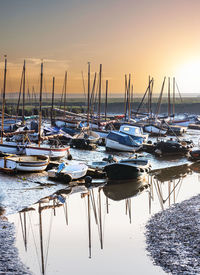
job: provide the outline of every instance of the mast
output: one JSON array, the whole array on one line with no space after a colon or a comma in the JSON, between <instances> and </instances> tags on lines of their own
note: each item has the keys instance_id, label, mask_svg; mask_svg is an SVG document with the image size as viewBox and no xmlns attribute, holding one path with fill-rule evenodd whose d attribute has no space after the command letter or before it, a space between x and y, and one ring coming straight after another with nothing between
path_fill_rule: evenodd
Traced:
<instances>
[{"instance_id":1,"label":"mast","mask_svg":"<svg viewBox=\"0 0 200 275\"><path fill-rule=\"evenodd\" d=\"M126 109L127 95L127 76L125 73L125 87L124 100L124 120L126 120Z\"/></svg>"},{"instance_id":2,"label":"mast","mask_svg":"<svg viewBox=\"0 0 200 275\"><path fill-rule=\"evenodd\" d=\"M24 126L25 119L24 115L25 117L25 61L24 59L23 74L23 100L22 115L22 122Z\"/></svg>"},{"instance_id":3,"label":"mast","mask_svg":"<svg viewBox=\"0 0 200 275\"><path fill-rule=\"evenodd\" d=\"M101 87L102 73L102 64L100 64L99 79L99 93L98 108L98 128L100 127L100 123L101 117L100 118L101 114Z\"/></svg>"},{"instance_id":4,"label":"mast","mask_svg":"<svg viewBox=\"0 0 200 275\"><path fill-rule=\"evenodd\" d=\"M44 255L43 250L44 252L43 247L43 239L42 224L42 217L41 213L42 215L42 210L41 203L39 203L39 228L40 242L41 254L42 270L42 274L46 273L45 272L44 263Z\"/></svg>"},{"instance_id":5,"label":"mast","mask_svg":"<svg viewBox=\"0 0 200 275\"><path fill-rule=\"evenodd\" d=\"M173 77L173 116L175 116L175 77Z\"/></svg>"},{"instance_id":6,"label":"mast","mask_svg":"<svg viewBox=\"0 0 200 275\"><path fill-rule=\"evenodd\" d=\"M131 85L130 87L131 83L131 74L129 74L129 79L128 86L127 95L128 109L128 121L130 121L131 114L130 111L130 107L131 109L130 104L130 97L131 99L130 95L130 91L131 87L130 89Z\"/></svg>"},{"instance_id":7,"label":"mast","mask_svg":"<svg viewBox=\"0 0 200 275\"><path fill-rule=\"evenodd\" d=\"M5 101L6 87L6 83L7 67L7 57L5 54L5 61L4 76L4 80L3 89L3 93L2 108L2 116L1 131L1 144L3 143L3 139L4 123L4 117L5 105Z\"/></svg>"},{"instance_id":8,"label":"mast","mask_svg":"<svg viewBox=\"0 0 200 275\"><path fill-rule=\"evenodd\" d=\"M51 125L53 121L53 115L54 101L54 91L55 81L55 77L53 77L53 81L52 92L52 101L51 114Z\"/></svg>"},{"instance_id":9,"label":"mast","mask_svg":"<svg viewBox=\"0 0 200 275\"><path fill-rule=\"evenodd\" d=\"M90 108L90 62L88 62L88 89L87 104L87 127L89 127L89 122Z\"/></svg>"},{"instance_id":10,"label":"mast","mask_svg":"<svg viewBox=\"0 0 200 275\"><path fill-rule=\"evenodd\" d=\"M105 97L106 95L105 100L105 121L107 121L107 103L108 89L108 80L106 80L106 93Z\"/></svg>"},{"instance_id":11,"label":"mast","mask_svg":"<svg viewBox=\"0 0 200 275\"><path fill-rule=\"evenodd\" d=\"M39 110L39 130L38 135L39 133L38 139L39 137L38 141L38 145L40 146L41 138L41 131L42 115L42 96L43 80L43 61L41 64L41 70L40 85L40 95Z\"/></svg>"},{"instance_id":12,"label":"mast","mask_svg":"<svg viewBox=\"0 0 200 275\"><path fill-rule=\"evenodd\" d=\"M65 73L64 89L64 117L66 114L66 94L67 80L67 70Z\"/></svg>"},{"instance_id":13,"label":"mast","mask_svg":"<svg viewBox=\"0 0 200 275\"><path fill-rule=\"evenodd\" d=\"M171 105L170 100L170 77L168 77L168 117L170 117L171 113L171 108L170 103Z\"/></svg>"}]
</instances>

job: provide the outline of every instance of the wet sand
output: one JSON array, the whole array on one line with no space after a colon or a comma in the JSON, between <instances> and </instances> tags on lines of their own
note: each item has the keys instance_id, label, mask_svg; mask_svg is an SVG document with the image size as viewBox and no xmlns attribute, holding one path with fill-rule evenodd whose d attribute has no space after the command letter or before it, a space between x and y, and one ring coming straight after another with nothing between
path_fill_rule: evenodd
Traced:
<instances>
[{"instance_id":1,"label":"wet sand","mask_svg":"<svg viewBox=\"0 0 200 275\"><path fill-rule=\"evenodd\" d=\"M162 212L155 214L149 221L146 227L147 231L146 233L147 251L153 260L154 264L162 267L165 272L175 274L200 274L200 195L199 195L188 200L186 200Z\"/></svg>"}]
</instances>

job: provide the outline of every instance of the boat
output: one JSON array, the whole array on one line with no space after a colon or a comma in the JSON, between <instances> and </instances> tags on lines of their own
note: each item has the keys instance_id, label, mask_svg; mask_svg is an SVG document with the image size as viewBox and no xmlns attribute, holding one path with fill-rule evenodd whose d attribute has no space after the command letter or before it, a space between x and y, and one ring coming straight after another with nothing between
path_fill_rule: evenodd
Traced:
<instances>
[{"instance_id":1,"label":"boat","mask_svg":"<svg viewBox=\"0 0 200 275\"><path fill-rule=\"evenodd\" d=\"M100 137L98 134L93 131L89 130L87 131L81 131L81 132L77 134L72 137L72 140L76 139L77 140L83 139L87 141L89 144L93 143L91 144L95 144L99 141Z\"/></svg>"},{"instance_id":2,"label":"boat","mask_svg":"<svg viewBox=\"0 0 200 275\"><path fill-rule=\"evenodd\" d=\"M44 143L42 146L38 146L37 144L30 144L25 147L25 151L26 155L43 155L48 156L52 159L59 159L64 157L67 155L69 155L69 152L70 146L60 146L58 147L54 146L50 146L46 145L45 147Z\"/></svg>"},{"instance_id":3,"label":"boat","mask_svg":"<svg viewBox=\"0 0 200 275\"><path fill-rule=\"evenodd\" d=\"M149 185L148 185L147 181L143 179L144 180L138 179L133 179L135 180L119 181L108 181L108 183L103 187L103 191L106 197L112 200L117 201L118 201L131 198L132 197L139 195L143 190L147 189Z\"/></svg>"},{"instance_id":4,"label":"boat","mask_svg":"<svg viewBox=\"0 0 200 275\"><path fill-rule=\"evenodd\" d=\"M183 141L177 140L170 138L172 139L166 140L162 140L156 143L154 150L154 154L157 156L175 155L186 155L191 149L194 146L192 142Z\"/></svg>"},{"instance_id":5,"label":"boat","mask_svg":"<svg viewBox=\"0 0 200 275\"><path fill-rule=\"evenodd\" d=\"M141 144L144 143L146 143L148 139L148 134L144 134L142 128L136 126L128 125L123 125L121 126L120 127L119 132L126 134L130 136L135 140Z\"/></svg>"},{"instance_id":6,"label":"boat","mask_svg":"<svg viewBox=\"0 0 200 275\"><path fill-rule=\"evenodd\" d=\"M88 166L82 163L77 163L67 164L63 162L58 167L58 169L52 169L48 171L48 176L49 178L60 179L64 180L66 182L70 182L70 181L79 179L85 176L87 172L88 168Z\"/></svg>"},{"instance_id":7,"label":"boat","mask_svg":"<svg viewBox=\"0 0 200 275\"><path fill-rule=\"evenodd\" d=\"M125 151L128 152L134 152L138 150L143 146L137 142L138 141L133 140L133 138L126 134L115 131L111 131L106 138L106 149L109 150Z\"/></svg>"},{"instance_id":8,"label":"boat","mask_svg":"<svg viewBox=\"0 0 200 275\"><path fill-rule=\"evenodd\" d=\"M189 152L190 156L190 160L199 161L200 159L200 149L195 149L197 150L193 150Z\"/></svg>"},{"instance_id":9,"label":"boat","mask_svg":"<svg viewBox=\"0 0 200 275\"><path fill-rule=\"evenodd\" d=\"M104 172L106 172L108 180L126 180L135 179L140 177L146 173L148 173L149 172L151 167L148 160L135 157L133 158L125 159L114 163L108 164L104 167Z\"/></svg>"},{"instance_id":10,"label":"boat","mask_svg":"<svg viewBox=\"0 0 200 275\"><path fill-rule=\"evenodd\" d=\"M0 170L5 171L15 171L34 172L39 172L44 171L49 163L49 157L47 156L24 156L26 155L21 156L11 155L1 154L0 157Z\"/></svg>"},{"instance_id":11,"label":"boat","mask_svg":"<svg viewBox=\"0 0 200 275\"><path fill-rule=\"evenodd\" d=\"M161 127L153 125L147 125L143 127L144 131L148 133L152 136L166 136L167 132L167 130L166 129L162 129Z\"/></svg>"}]
</instances>

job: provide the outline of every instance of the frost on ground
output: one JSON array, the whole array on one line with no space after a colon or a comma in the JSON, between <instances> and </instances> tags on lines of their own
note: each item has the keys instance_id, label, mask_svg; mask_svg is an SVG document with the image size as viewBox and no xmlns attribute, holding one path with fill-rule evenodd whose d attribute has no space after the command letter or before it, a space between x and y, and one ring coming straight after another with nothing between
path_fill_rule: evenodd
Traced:
<instances>
[{"instance_id":1,"label":"frost on ground","mask_svg":"<svg viewBox=\"0 0 200 275\"><path fill-rule=\"evenodd\" d=\"M162 212L155 214L149 221L146 226L146 233L147 251L152 258L155 264L161 266L165 272L176 274L200 274L200 195L197 196L178 204Z\"/></svg>"}]
</instances>

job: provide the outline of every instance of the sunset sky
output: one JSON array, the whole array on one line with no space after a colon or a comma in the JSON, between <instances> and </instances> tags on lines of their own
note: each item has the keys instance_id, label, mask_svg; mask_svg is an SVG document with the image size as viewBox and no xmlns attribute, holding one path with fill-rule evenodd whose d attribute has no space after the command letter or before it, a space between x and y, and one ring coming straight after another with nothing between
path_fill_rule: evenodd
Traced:
<instances>
[{"instance_id":1,"label":"sunset sky","mask_svg":"<svg viewBox=\"0 0 200 275\"><path fill-rule=\"evenodd\" d=\"M44 60L45 91L51 90L52 76L56 77L56 91L61 93L66 69L68 73L68 90L70 94L83 92L81 71L83 71L87 84L87 62L90 61L92 73L99 71L99 64L102 63L103 69L103 89L105 85L105 80L109 79L109 91L113 94L124 91L124 75L129 73L133 75L134 92L143 93L147 86L148 76L151 75L155 80L155 92L159 92L164 76L171 77L176 76L181 92L190 93L200 93L200 0L99 0L39 0L0 0L0 36L1 40L0 47L0 84L2 88L4 60L4 53L8 58L8 79L7 83L8 91L19 91L20 77L24 58L27 63L27 84L31 88L33 84L37 90L39 86L40 60Z\"/></svg>"}]
</instances>

